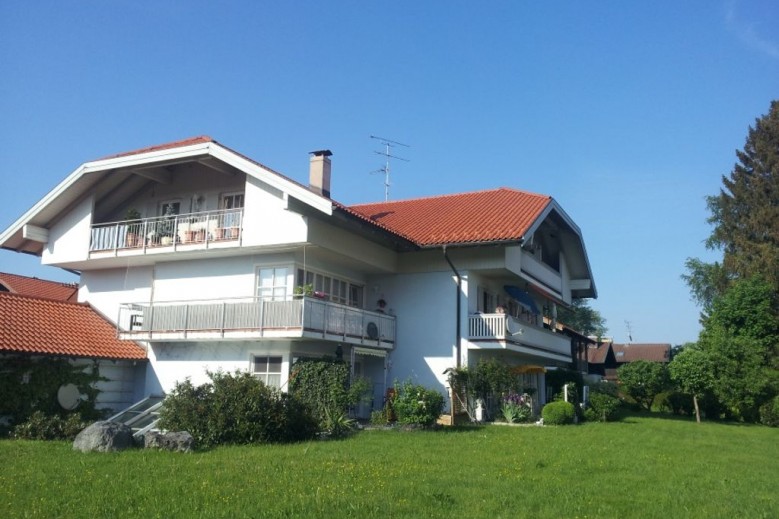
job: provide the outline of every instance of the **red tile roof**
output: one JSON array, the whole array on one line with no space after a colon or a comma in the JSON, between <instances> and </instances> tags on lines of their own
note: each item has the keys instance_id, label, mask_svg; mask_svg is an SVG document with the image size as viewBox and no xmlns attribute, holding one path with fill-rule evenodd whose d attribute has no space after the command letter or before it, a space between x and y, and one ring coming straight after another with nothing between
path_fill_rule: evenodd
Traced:
<instances>
[{"instance_id":1,"label":"red tile roof","mask_svg":"<svg viewBox=\"0 0 779 519\"><path fill-rule=\"evenodd\" d=\"M643 360L655 362L670 362L670 357L671 345L660 343L634 343L628 344L610 343L606 342L595 348L588 348L588 362L591 364L605 364L609 350L613 351L615 360L618 364L622 364L639 360Z\"/></svg>"},{"instance_id":2,"label":"red tile roof","mask_svg":"<svg viewBox=\"0 0 779 519\"><path fill-rule=\"evenodd\" d=\"M209 142L215 142L210 136L198 136L177 141L150 146L143 148L111 155L104 157L100 160L129 156L156 151L188 146L197 144L201 144Z\"/></svg>"},{"instance_id":3,"label":"red tile roof","mask_svg":"<svg viewBox=\"0 0 779 519\"><path fill-rule=\"evenodd\" d=\"M643 360L657 362L670 362L671 344L649 343L639 343L623 344L613 343L612 348L618 363L632 362L638 360Z\"/></svg>"},{"instance_id":4,"label":"red tile roof","mask_svg":"<svg viewBox=\"0 0 779 519\"><path fill-rule=\"evenodd\" d=\"M146 352L136 343L117 339L116 328L87 304L60 301L0 292L0 352L66 356L111 359L122 359L139 360L146 359Z\"/></svg>"},{"instance_id":5,"label":"red tile roof","mask_svg":"<svg viewBox=\"0 0 779 519\"><path fill-rule=\"evenodd\" d=\"M408 238L422 246L431 246L447 244L463 244L496 241L517 241L521 239L551 201L551 197L508 188L398 201L354 205L349 207L350 211Z\"/></svg>"},{"instance_id":6,"label":"red tile roof","mask_svg":"<svg viewBox=\"0 0 779 519\"><path fill-rule=\"evenodd\" d=\"M0 292L8 291L12 293L24 295L64 301L77 301L78 283L67 283L44 280L36 278L0 272Z\"/></svg>"}]
</instances>

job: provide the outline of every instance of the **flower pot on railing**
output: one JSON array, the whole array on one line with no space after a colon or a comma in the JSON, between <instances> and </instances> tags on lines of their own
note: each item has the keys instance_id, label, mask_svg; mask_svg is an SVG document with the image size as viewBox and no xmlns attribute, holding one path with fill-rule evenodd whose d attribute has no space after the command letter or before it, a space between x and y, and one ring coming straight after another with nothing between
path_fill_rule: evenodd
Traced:
<instances>
[{"instance_id":1,"label":"flower pot on railing","mask_svg":"<svg viewBox=\"0 0 779 519\"><path fill-rule=\"evenodd\" d=\"M216 230L217 240L232 240L238 238L238 227L226 227L224 228L217 228Z\"/></svg>"},{"instance_id":2,"label":"flower pot on railing","mask_svg":"<svg viewBox=\"0 0 779 519\"><path fill-rule=\"evenodd\" d=\"M199 230L188 230L183 232L183 241L186 243L193 243L201 242L205 241L205 232L204 228Z\"/></svg>"}]
</instances>

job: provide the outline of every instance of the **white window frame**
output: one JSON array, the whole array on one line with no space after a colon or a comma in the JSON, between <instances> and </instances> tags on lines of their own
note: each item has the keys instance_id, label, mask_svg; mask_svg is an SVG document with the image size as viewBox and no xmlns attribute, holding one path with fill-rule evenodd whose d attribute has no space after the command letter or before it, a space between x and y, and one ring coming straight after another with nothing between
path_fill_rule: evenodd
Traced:
<instances>
[{"instance_id":1,"label":"white window frame","mask_svg":"<svg viewBox=\"0 0 779 519\"><path fill-rule=\"evenodd\" d=\"M234 192L228 192L220 194L219 203L219 210L236 209L240 209L244 208L245 204L245 191L236 191ZM235 199L240 196L241 205L239 206L235 205ZM226 207L226 200L232 200L232 207Z\"/></svg>"},{"instance_id":2,"label":"white window frame","mask_svg":"<svg viewBox=\"0 0 779 519\"><path fill-rule=\"evenodd\" d=\"M297 265L295 269L295 276L296 286L300 286L310 284L315 292L322 292L327 300L361 309L365 300L364 293L365 285L346 278L323 271L315 269L310 269ZM352 298L353 290L357 291L358 297ZM301 279L301 271L305 279Z\"/></svg>"},{"instance_id":3,"label":"white window frame","mask_svg":"<svg viewBox=\"0 0 779 519\"><path fill-rule=\"evenodd\" d=\"M284 363L284 356L280 354L264 354L254 354L251 356L250 365L251 374L256 377L268 386L275 387L280 389L284 381L283 379ZM271 371L271 361L278 358L278 371ZM260 370L257 369L258 361L264 361L264 369Z\"/></svg>"},{"instance_id":4,"label":"white window frame","mask_svg":"<svg viewBox=\"0 0 779 519\"><path fill-rule=\"evenodd\" d=\"M290 265L266 265L256 267L255 296L259 299L270 301L286 301L292 298L293 291L290 282ZM263 286L263 276L263 272L270 272L272 277L270 286Z\"/></svg>"}]
</instances>

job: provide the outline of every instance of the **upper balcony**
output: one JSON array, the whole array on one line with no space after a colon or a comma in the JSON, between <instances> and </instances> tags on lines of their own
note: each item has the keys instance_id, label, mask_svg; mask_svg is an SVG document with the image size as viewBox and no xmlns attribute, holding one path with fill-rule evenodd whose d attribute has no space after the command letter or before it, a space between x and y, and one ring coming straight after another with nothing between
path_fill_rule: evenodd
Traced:
<instances>
[{"instance_id":1,"label":"upper balcony","mask_svg":"<svg viewBox=\"0 0 779 519\"><path fill-rule=\"evenodd\" d=\"M237 246L241 244L243 231L243 209L229 209L150 218L91 225L90 258L118 255L138 255L165 252Z\"/></svg>"},{"instance_id":2,"label":"upper balcony","mask_svg":"<svg viewBox=\"0 0 779 519\"><path fill-rule=\"evenodd\" d=\"M569 338L561 334L554 333L535 324L504 314L479 314L469 316L468 339L475 342L484 341L496 341L505 347L521 349L523 347L530 347L524 352L558 360L571 361L571 343Z\"/></svg>"},{"instance_id":3,"label":"upper balcony","mask_svg":"<svg viewBox=\"0 0 779 519\"><path fill-rule=\"evenodd\" d=\"M395 316L363 310L349 306L309 297L302 297L297 299L282 301L270 301L257 298L121 304L119 313L118 330L120 339L155 341L193 341L229 339L236 340L255 340L265 338L308 338L388 349L394 348L396 321Z\"/></svg>"}]
</instances>

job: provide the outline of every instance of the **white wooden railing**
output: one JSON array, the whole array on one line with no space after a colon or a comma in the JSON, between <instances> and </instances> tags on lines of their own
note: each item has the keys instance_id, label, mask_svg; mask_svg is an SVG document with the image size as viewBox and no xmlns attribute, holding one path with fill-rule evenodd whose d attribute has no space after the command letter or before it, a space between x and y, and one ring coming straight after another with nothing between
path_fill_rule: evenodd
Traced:
<instances>
[{"instance_id":1,"label":"white wooden railing","mask_svg":"<svg viewBox=\"0 0 779 519\"><path fill-rule=\"evenodd\" d=\"M319 336L328 340L341 340L358 344L377 344L391 347L395 341L395 316L368 311L311 297L304 297L291 300L273 301L256 298L121 304L119 313L118 328L120 337L124 339L171 340L230 337L235 337L239 334L246 338L259 337L271 334L276 337L283 337L287 331L290 336Z\"/></svg>"},{"instance_id":2,"label":"white wooden railing","mask_svg":"<svg viewBox=\"0 0 779 519\"><path fill-rule=\"evenodd\" d=\"M208 243L240 239L242 230L243 216L243 209L230 209L150 218L92 225L91 232L90 252L126 249L145 249L150 247L171 246L182 244Z\"/></svg>"},{"instance_id":3,"label":"white wooden railing","mask_svg":"<svg viewBox=\"0 0 779 519\"><path fill-rule=\"evenodd\" d=\"M555 333L530 323L505 314L478 314L469 316L468 323L468 334L469 340L502 340L518 344L523 344L567 356L571 356L571 346L570 339L562 334Z\"/></svg>"}]
</instances>

